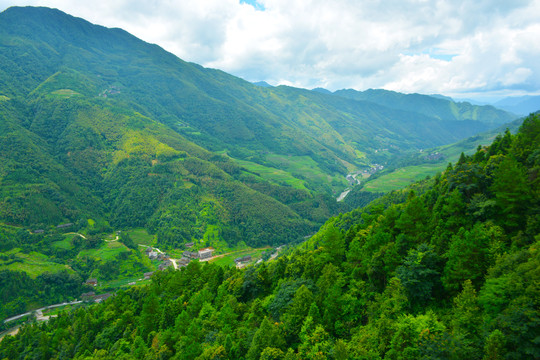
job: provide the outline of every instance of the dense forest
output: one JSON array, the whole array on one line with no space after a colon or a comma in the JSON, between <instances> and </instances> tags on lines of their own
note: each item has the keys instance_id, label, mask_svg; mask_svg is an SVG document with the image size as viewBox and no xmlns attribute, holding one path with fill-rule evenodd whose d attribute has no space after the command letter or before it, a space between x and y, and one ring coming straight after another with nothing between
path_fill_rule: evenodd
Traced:
<instances>
[{"instance_id":1,"label":"dense forest","mask_svg":"<svg viewBox=\"0 0 540 360\"><path fill-rule=\"evenodd\" d=\"M17 336L5 338L0 344L0 358L155 359L520 359L539 358L540 258L538 252L540 225L540 117L532 115L525 120L516 136L508 132L497 137L490 146L482 147L472 156L463 156L443 173L401 191L390 193L367 206L332 218L307 242L274 260L243 269L228 268L194 262L181 271L162 271L154 277L151 285L120 292L104 303L64 314L44 324L23 327Z\"/></svg>"}]
</instances>

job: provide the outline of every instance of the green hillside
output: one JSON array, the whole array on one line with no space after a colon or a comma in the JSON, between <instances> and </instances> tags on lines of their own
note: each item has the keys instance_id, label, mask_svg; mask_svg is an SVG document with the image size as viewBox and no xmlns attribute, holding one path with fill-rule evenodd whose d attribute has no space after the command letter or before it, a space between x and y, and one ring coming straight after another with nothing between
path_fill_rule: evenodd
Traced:
<instances>
[{"instance_id":1,"label":"green hillside","mask_svg":"<svg viewBox=\"0 0 540 360\"><path fill-rule=\"evenodd\" d=\"M103 303L65 313L43 325L26 325L15 337L7 336L0 344L0 358L138 359L442 359L539 359L538 335L540 327L540 207L540 155L540 117L532 116L525 120L515 136L509 132L470 156L464 156L439 176L385 196L367 206L332 218L310 239L271 261L240 269L193 261L182 271L163 271L154 276L150 285L121 291ZM5 286L14 286L20 278L6 278Z\"/></svg>"}]
</instances>

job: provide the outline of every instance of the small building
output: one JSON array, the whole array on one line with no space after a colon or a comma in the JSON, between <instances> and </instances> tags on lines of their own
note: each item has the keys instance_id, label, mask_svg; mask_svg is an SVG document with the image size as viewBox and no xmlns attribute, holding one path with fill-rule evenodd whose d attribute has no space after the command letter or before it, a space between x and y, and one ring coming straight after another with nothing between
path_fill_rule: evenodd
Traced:
<instances>
[{"instance_id":1,"label":"small building","mask_svg":"<svg viewBox=\"0 0 540 360\"><path fill-rule=\"evenodd\" d=\"M198 252L186 251L184 251L183 254L184 257L191 259L195 259L199 258L199 256Z\"/></svg>"},{"instance_id":2,"label":"small building","mask_svg":"<svg viewBox=\"0 0 540 360\"><path fill-rule=\"evenodd\" d=\"M237 258L234 260L237 265L242 264L244 264L250 262L252 259L253 258L249 255L248 255L241 257Z\"/></svg>"},{"instance_id":3,"label":"small building","mask_svg":"<svg viewBox=\"0 0 540 360\"><path fill-rule=\"evenodd\" d=\"M44 233L44 230L42 229L36 229L38 230L34 230L33 233L36 234L40 234Z\"/></svg>"},{"instance_id":4,"label":"small building","mask_svg":"<svg viewBox=\"0 0 540 360\"><path fill-rule=\"evenodd\" d=\"M165 270L167 267L172 266L172 262L170 261L165 261L160 264L159 263L158 269L161 270Z\"/></svg>"},{"instance_id":5,"label":"small building","mask_svg":"<svg viewBox=\"0 0 540 360\"><path fill-rule=\"evenodd\" d=\"M94 300L97 304L98 303L102 302L106 300L112 296L114 296L110 293L107 293L103 294L94 296Z\"/></svg>"},{"instance_id":6,"label":"small building","mask_svg":"<svg viewBox=\"0 0 540 360\"><path fill-rule=\"evenodd\" d=\"M212 247L207 247L209 248L205 248L198 251L198 255L201 260L207 259L211 258L214 250Z\"/></svg>"},{"instance_id":7,"label":"small building","mask_svg":"<svg viewBox=\"0 0 540 360\"><path fill-rule=\"evenodd\" d=\"M81 294L81 300L84 301L89 301L93 300L94 295L95 297L95 292L93 291L89 291L91 292L88 292Z\"/></svg>"},{"instance_id":8,"label":"small building","mask_svg":"<svg viewBox=\"0 0 540 360\"><path fill-rule=\"evenodd\" d=\"M150 251L148 254L149 259L154 260L152 259L157 259L158 257L158 253L154 251Z\"/></svg>"},{"instance_id":9,"label":"small building","mask_svg":"<svg viewBox=\"0 0 540 360\"><path fill-rule=\"evenodd\" d=\"M151 278L154 273L155 272L146 272L148 273L144 273L144 279L147 280Z\"/></svg>"},{"instance_id":10,"label":"small building","mask_svg":"<svg viewBox=\"0 0 540 360\"><path fill-rule=\"evenodd\" d=\"M185 267L189 264L190 260L189 258L183 257L182 258L177 260L177 266L181 267Z\"/></svg>"},{"instance_id":11,"label":"small building","mask_svg":"<svg viewBox=\"0 0 540 360\"><path fill-rule=\"evenodd\" d=\"M192 248L194 246L194 242L192 242L184 244L186 248Z\"/></svg>"},{"instance_id":12,"label":"small building","mask_svg":"<svg viewBox=\"0 0 540 360\"><path fill-rule=\"evenodd\" d=\"M58 230L59 229L68 228L74 225L72 224L74 223L64 223L66 224L61 224L57 225Z\"/></svg>"},{"instance_id":13,"label":"small building","mask_svg":"<svg viewBox=\"0 0 540 360\"><path fill-rule=\"evenodd\" d=\"M89 278L85 283L85 285L94 286L94 287L97 286L98 282L97 279L93 278Z\"/></svg>"}]
</instances>

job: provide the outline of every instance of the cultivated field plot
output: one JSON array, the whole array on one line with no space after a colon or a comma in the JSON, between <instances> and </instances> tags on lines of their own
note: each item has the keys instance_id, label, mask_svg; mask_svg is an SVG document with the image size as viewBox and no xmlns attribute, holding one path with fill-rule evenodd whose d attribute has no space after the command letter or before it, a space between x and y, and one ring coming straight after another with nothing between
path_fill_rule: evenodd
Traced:
<instances>
[{"instance_id":1,"label":"cultivated field plot","mask_svg":"<svg viewBox=\"0 0 540 360\"><path fill-rule=\"evenodd\" d=\"M67 269L66 265L59 264L51 261L47 255L35 252L23 253L21 249L15 248L3 254L7 256L13 254L14 259L6 260L0 260L0 270L22 271L27 273L30 277L35 278L45 272L49 272L52 273Z\"/></svg>"}]
</instances>

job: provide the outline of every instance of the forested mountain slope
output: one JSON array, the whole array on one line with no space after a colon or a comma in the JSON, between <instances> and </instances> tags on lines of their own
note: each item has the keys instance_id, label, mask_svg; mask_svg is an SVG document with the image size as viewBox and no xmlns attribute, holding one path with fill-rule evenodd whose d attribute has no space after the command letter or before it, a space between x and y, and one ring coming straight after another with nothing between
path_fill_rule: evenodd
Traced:
<instances>
[{"instance_id":1,"label":"forested mountain slope","mask_svg":"<svg viewBox=\"0 0 540 360\"><path fill-rule=\"evenodd\" d=\"M41 228L71 221L83 227L88 218L98 218L118 228L143 226L158 234L161 245L175 245L212 234L229 243L243 240L254 246L298 239L312 232L329 216L340 211L331 196L345 187L347 171L386 159L403 151L451 142L485 129L488 125L474 119L468 121L442 120L432 116L290 87L262 88L222 72L185 62L155 45L148 44L119 29L108 29L48 8L12 7L0 14L0 114L2 162L0 166L0 222L30 228ZM286 180L276 180L271 176L279 170Z\"/></svg>"},{"instance_id":2,"label":"forested mountain slope","mask_svg":"<svg viewBox=\"0 0 540 360\"><path fill-rule=\"evenodd\" d=\"M538 250L540 239L540 117L532 116L526 119L516 135L507 133L471 156L465 156L439 176L401 191L391 193L364 208L330 219L320 231L303 245L273 261L244 269L228 268L194 262L181 271L162 272L155 277L151 286L121 292L103 304L82 309L50 320L48 324L24 327L16 337L6 337L0 344L0 358L154 359L530 359L539 358L540 260Z\"/></svg>"},{"instance_id":3,"label":"forested mountain slope","mask_svg":"<svg viewBox=\"0 0 540 360\"><path fill-rule=\"evenodd\" d=\"M390 142L398 151L413 147L433 146L457 140L486 128L481 121L456 124L450 119L439 119L412 112L403 112L362 102L342 100L335 97L287 87L261 88L217 70L205 69L195 64L185 62L154 45L149 45L118 29L106 29L66 15L56 10L41 8L9 8L1 16L3 80L6 97L27 95L56 73L72 70L83 76L76 81L53 85L49 91L61 90L61 85L88 96L100 95L114 98L133 109L165 124L211 150L226 150L234 156L245 157L253 156L253 151L312 156L323 170L328 172L345 171L343 161L354 163L358 160L355 149L373 156L375 149L386 148ZM472 117L458 120L478 120Z\"/></svg>"},{"instance_id":4,"label":"forested mountain slope","mask_svg":"<svg viewBox=\"0 0 540 360\"><path fill-rule=\"evenodd\" d=\"M35 100L20 109L11 107L5 102L0 140L3 158L7 160L1 163L1 219L6 223L36 228L41 228L69 221L86 223L86 218L96 217L109 220L112 225L123 228L147 226L161 233L162 244L190 242L192 237L202 238L210 224L221 228L219 236L231 243L244 239L254 243L278 241L289 231L293 240L309 231L310 225L286 205L260 192L253 190L238 180L242 175L240 168L226 157L210 153L189 141L167 127L140 114L98 99L89 99L73 93L66 97L60 94L40 93L43 87L34 92ZM310 194L306 192L292 202L300 202L309 198ZM284 193L297 191L293 189L282 189ZM20 113L32 113L21 119Z\"/></svg>"}]
</instances>

